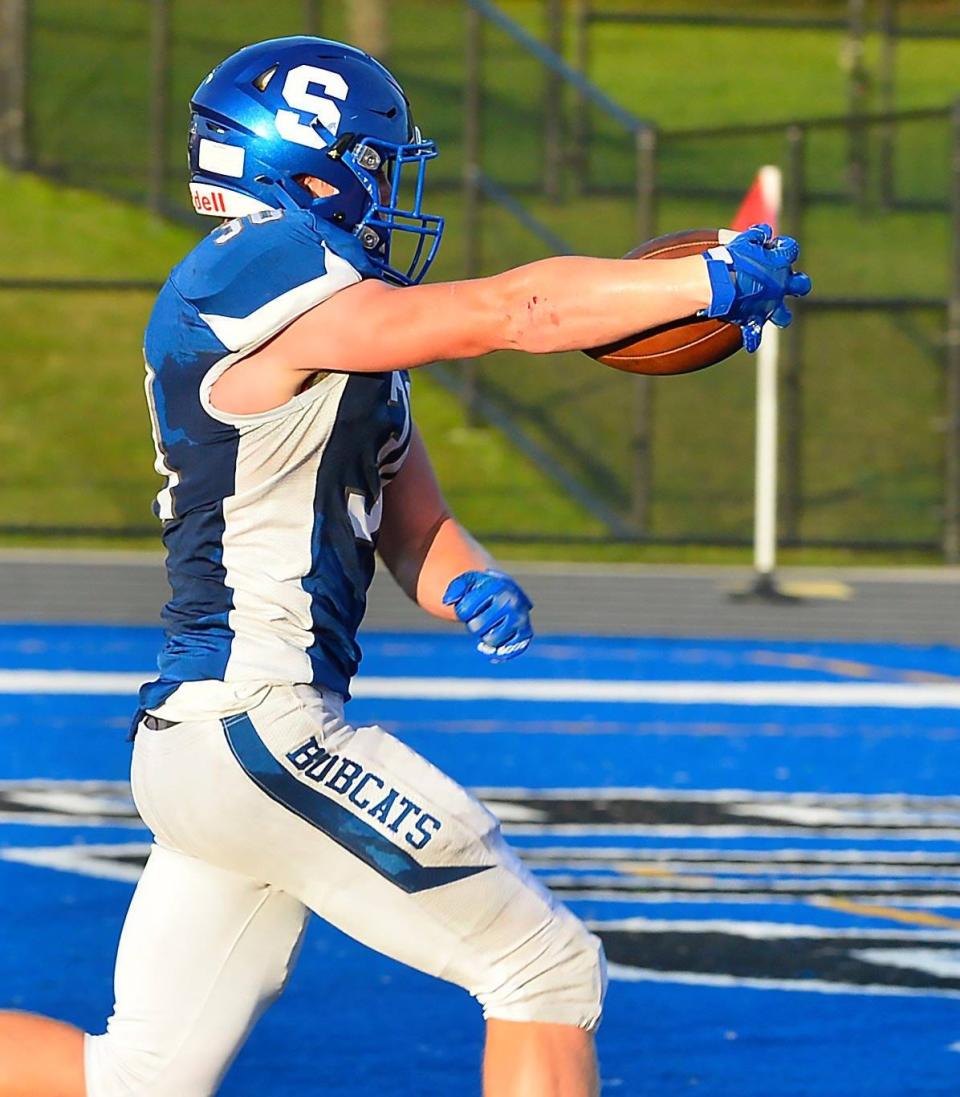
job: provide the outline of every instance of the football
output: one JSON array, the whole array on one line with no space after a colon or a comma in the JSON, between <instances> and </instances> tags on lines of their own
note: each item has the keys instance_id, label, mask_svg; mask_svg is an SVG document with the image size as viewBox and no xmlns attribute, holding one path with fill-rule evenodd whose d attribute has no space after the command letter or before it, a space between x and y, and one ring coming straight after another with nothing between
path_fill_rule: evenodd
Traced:
<instances>
[{"instance_id":1,"label":"football","mask_svg":"<svg viewBox=\"0 0 960 1097\"><path fill-rule=\"evenodd\" d=\"M730 356L742 346L742 334L739 325L721 319L693 316L645 330L616 342L583 351L590 357L608 366L633 373L651 375L676 375L701 370ZM689 229L658 237L640 245L625 255L625 259L656 260L686 257L727 242L737 235L730 229Z\"/></svg>"}]
</instances>

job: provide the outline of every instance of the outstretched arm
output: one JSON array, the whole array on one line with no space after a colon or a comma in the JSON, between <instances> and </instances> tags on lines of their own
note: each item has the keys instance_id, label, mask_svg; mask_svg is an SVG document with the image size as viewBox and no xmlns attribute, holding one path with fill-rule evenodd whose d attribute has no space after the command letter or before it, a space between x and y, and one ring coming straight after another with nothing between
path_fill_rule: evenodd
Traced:
<instances>
[{"instance_id":1,"label":"outstretched arm","mask_svg":"<svg viewBox=\"0 0 960 1097\"><path fill-rule=\"evenodd\" d=\"M487 278L396 288L375 279L349 286L303 314L219 379L213 394L224 410L243 413L276 406L297 391L307 375L320 371L377 372L411 368L441 360L471 358L505 348L540 354L602 345L669 322L698 314L725 316L742 325L747 349L755 349L764 320L789 323L784 297L809 292L810 279L790 269L799 249L791 238L774 238L768 226L754 226L724 246L698 256L652 262L562 256L535 262Z\"/></svg>"},{"instance_id":2,"label":"outstretched arm","mask_svg":"<svg viewBox=\"0 0 960 1097\"><path fill-rule=\"evenodd\" d=\"M313 372L319 369L360 372L411 368L439 360L477 357L496 350L515 349L538 354L604 344L647 328L695 314L713 300L706 264L700 256L651 263L584 257L557 257L534 262L487 278L396 288L372 279L343 290L304 314L248 359L284 371Z\"/></svg>"}]
</instances>

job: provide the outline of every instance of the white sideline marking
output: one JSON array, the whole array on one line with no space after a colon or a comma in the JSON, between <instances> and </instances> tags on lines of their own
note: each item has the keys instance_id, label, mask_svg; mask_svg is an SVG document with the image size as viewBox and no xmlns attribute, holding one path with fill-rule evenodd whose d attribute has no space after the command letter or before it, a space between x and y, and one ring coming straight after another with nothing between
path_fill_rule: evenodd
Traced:
<instances>
[{"instance_id":1,"label":"white sideline marking","mask_svg":"<svg viewBox=\"0 0 960 1097\"><path fill-rule=\"evenodd\" d=\"M701 705L903 708L960 708L960 685L949 683L779 682L757 681L731 682L526 679L496 679L449 677L367 677L358 678L351 687L354 697L375 699L474 700L574 703L578 702ZM119 673L42 670L0 670L0 694L134 694L142 683L155 677L155 672Z\"/></svg>"},{"instance_id":2,"label":"white sideline marking","mask_svg":"<svg viewBox=\"0 0 960 1097\"><path fill-rule=\"evenodd\" d=\"M4 860L105 879L136 883L142 872L140 865L110 860L113 854L147 856L151 847L150 843L126 843L122 844L97 844L54 847L8 847L0 851L0 860Z\"/></svg>"},{"instance_id":3,"label":"white sideline marking","mask_svg":"<svg viewBox=\"0 0 960 1097\"><path fill-rule=\"evenodd\" d=\"M144 682L153 678L157 674L131 674L92 672L58 671L4 670L0 673L0 693L11 694L58 694L107 695L135 693Z\"/></svg>"},{"instance_id":4,"label":"white sideline marking","mask_svg":"<svg viewBox=\"0 0 960 1097\"><path fill-rule=\"evenodd\" d=\"M737 976L679 972L675 971L665 972L611 963L607 967L608 977L613 980L632 982L660 982L679 983L688 985L815 992L823 994L847 994L919 997L935 994L939 997L959 998L960 990L932 990L925 988L871 984L832 983L813 979L774 979L748 978Z\"/></svg>"},{"instance_id":5,"label":"white sideline marking","mask_svg":"<svg viewBox=\"0 0 960 1097\"><path fill-rule=\"evenodd\" d=\"M663 932L701 934L706 931L754 940L794 939L798 938L831 940L847 938L855 940L902 941L905 936L918 941L960 943L960 932L940 929L907 929L817 926L813 924L781 922L738 921L725 919L658 919L639 916L620 919L589 919L586 924L591 930L616 930L640 933L659 933Z\"/></svg>"},{"instance_id":6,"label":"white sideline marking","mask_svg":"<svg viewBox=\"0 0 960 1097\"><path fill-rule=\"evenodd\" d=\"M877 948L854 950L850 954L859 959L882 967L887 965L903 969L922 972L944 979L956 979L960 973L960 954L957 950L947 951L936 949L915 948L911 949L892 949Z\"/></svg>"}]
</instances>

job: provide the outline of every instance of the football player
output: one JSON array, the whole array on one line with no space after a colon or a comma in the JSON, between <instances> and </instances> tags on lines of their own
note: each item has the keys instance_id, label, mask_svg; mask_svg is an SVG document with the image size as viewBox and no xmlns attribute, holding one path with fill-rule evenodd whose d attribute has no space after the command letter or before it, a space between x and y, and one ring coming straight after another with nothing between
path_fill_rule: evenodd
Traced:
<instances>
[{"instance_id":1,"label":"football player","mask_svg":"<svg viewBox=\"0 0 960 1097\"><path fill-rule=\"evenodd\" d=\"M784 296L807 292L810 281L791 270L798 246L758 226L708 255L648 264L580 257L547 259L480 280L421 285L442 237L443 219L425 211L425 172L437 149L414 126L405 93L383 65L349 45L296 36L246 47L212 70L193 95L189 148L193 204L222 222L172 271L155 304L146 334L146 390L162 487L157 499L172 591L157 679L141 689L132 765L132 794L156 840L126 918L116 961L115 1008L105 1034L92 1036L35 1015L0 1015L0 1095L8 1097L200 1097L212 1094L260 1013L279 995L292 967L308 912L313 911L376 950L466 988L480 1003L488 1023L482 1088L487 1097L586 1097L599 1091L592 1032L599 1022L605 982L601 944L527 872L502 840L497 820L466 791L379 727L353 728L342 711L360 656L356 638L377 553L409 596L431 615L464 622L482 655L496 662L520 655L531 642L530 599L449 514L411 414L408 370L441 359L464 359L507 348L542 353L602 344L700 311L736 320L754 343L764 321L788 322Z\"/></svg>"}]
</instances>

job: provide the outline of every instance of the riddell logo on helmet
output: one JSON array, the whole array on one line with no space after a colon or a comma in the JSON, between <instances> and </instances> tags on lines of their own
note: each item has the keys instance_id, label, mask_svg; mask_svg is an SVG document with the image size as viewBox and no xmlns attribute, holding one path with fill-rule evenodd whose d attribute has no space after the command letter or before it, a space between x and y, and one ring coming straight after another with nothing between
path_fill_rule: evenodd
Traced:
<instances>
[{"instance_id":1,"label":"riddell logo on helmet","mask_svg":"<svg viewBox=\"0 0 960 1097\"><path fill-rule=\"evenodd\" d=\"M209 213L226 215L226 199L223 191L210 188L191 187L191 193L194 206L198 213Z\"/></svg>"}]
</instances>

